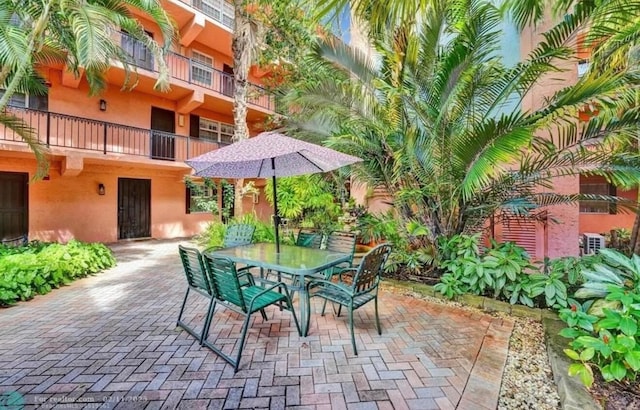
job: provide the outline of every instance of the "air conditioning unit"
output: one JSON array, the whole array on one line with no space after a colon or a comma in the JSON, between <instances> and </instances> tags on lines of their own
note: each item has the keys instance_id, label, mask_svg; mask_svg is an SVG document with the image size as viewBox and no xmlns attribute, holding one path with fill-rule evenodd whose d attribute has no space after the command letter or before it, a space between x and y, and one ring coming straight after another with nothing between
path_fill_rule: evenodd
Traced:
<instances>
[{"instance_id":1,"label":"air conditioning unit","mask_svg":"<svg viewBox=\"0 0 640 410\"><path fill-rule=\"evenodd\" d=\"M599 250L605 248L605 237L602 235L594 233L583 233L583 246L584 254L591 254L595 253Z\"/></svg>"}]
</instances>

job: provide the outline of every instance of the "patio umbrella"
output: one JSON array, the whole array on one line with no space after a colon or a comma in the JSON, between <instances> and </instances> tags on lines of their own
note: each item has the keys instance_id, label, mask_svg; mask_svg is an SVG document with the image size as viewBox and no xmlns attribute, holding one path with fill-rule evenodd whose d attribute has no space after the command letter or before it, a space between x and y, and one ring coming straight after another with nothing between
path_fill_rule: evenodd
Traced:
<instances>
[{"instance_id":1,"label":"patio umbrella","mask_svg":"<svg viewBox=\"0 0 640 410\"><path fill-rule=\"evenodd\" d=\"M361 161L362 159L341 153L332 149L292 138L276 132L264 132L255 137L240 141L224 147L187 160L186 163L194 168L196 176L226 178L272 178L273 184L275 236L277 253L279 251L279 218L277 204L276 177L291 176L326 172Z\"/></svg>"}]
</instances>

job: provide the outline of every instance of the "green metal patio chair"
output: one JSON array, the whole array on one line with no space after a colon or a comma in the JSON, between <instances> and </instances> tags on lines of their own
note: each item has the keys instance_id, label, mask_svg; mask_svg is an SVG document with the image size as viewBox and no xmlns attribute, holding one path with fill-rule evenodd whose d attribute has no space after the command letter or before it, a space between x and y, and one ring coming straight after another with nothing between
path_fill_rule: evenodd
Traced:
<instances>
[{"instance_id":1,"label":"green metal patio chair","mask_svg":"<svg viewBox=\"0 0 640 410\"><path fill-rule=\"evenodd\" d=\"M300 229L296 241L296 246L299 246L311 248L320 249L322 242L322 233L319 231L311 229Z\"/></svg>"},{"instance_id":2,"label":"green metal patio chair","mask_svg":"<svg viewBox=\"0 0 640 410\"><path fill-rule=\"evenodd\" d=\"M177 321L177 326L181 327L198 340L202 345L204 332L210 319L215 304L211 285L208 278L202 255L197 249L186 247L179 245L179 253L183 266L188 285L187 289L180 311ZM184 312L189 294L191 290L196 292L209 299L209 304L203 327L200 334L184 322L182 320L182 316Z\"/></svg>"},{"instance_id":3,"label":"green metal patio chair","mask_svg":"<svg viewBox=\"0 0 640 410\"><path fill-rule=\"evenodd\" d=\"M227 227L223 241L223 248L235 247L236 246L247 245L252 243L253 237L255 230L255 226L251 224L234 224Z\"/></svg>"},{"instance_id":4,"label":"green metal patio chair","mask_svg":"<svg viewBox=\"0 0 640 410\"><path fill-rule=\"evenodd\" d=\"M374 248L365 255L357 268L348 268L339 273L339 282L323 279L313 279L306 285L309 298L307 305L307 330L309 325L311 298L316 297L339 304L337 316L340 316L342 306L347 307L349 312L349 322L354 355L358 355L355 341L353 317L353 312L373 299L375 303L375 315L378 334L381 334L381 329L378 312L378 287L383 269L392 247L387 244L381 244ZM342 280L345 275L351 276L351 282ZM326 313L324 304L321 315Z\"/></svg>"},{"instance_id":5,"label":"green metal patio chair","mask_svg":"<svg viewBox=\"0 0 640 410\"><path fill-rule=\"evenodd\" d=\"M212 285L214 297L214 307L217 302L233 311L245 316L237 354L235 360L208 341L209 327L211 323L211 318L207 323L207 327L203 334L203 345L207 346L233 366L236 373L238 370L251 316L255 312L260 311L264 313L263 309L268 306L285 302L287 307L291 312L298 332L301 336L300 327L292 305L287 287L282 282L265 288L255 285L249 272L238 273L233 262L226 258L215 258L205 255L205 263L209 280ZM250 277L253 285L242 287L239 279L241 275ZM274 291L277 287L281 293Z\"/></svg>"},{"instance_id":6,"label":"green metal patio chair","mask_svg":"<svg viewBox=\"0 0 640 410\"><path fill-rule=\"evenodd\" d=\"M344 269L352 267L356 244L357 242L356 234L349 232L336 231L327 236L326 243L326 250L333 252L345 253L350 255L350 259L346 262L340 264L332 268L332 270L327 272L327 280L335 273L338 273Z\"/></svg>"}]
</instances>

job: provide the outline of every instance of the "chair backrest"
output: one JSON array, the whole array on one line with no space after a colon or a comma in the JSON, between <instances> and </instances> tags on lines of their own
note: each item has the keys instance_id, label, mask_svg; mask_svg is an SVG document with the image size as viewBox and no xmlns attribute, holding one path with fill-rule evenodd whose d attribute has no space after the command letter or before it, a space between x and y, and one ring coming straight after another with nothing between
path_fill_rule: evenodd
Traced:
<instances>
[{"instance_id":1,"label":"chair backrest","mask_svg":"<svg viewBox=\"0 0 640 410\"><path fill-rule=\"evenodd\" d=\"M238 246L251 244L255 230L255 226L251 224L235 224L228 226L224 236L223 245L225 248Z\"/></svg>"},{"instance_id":2,"label":"chair backrest","mask_svg":"<svg viewBox=\"0 0 640 410\"><path fill-rule=\"evenodd\" d=\"M366 293L377 287L386 262L392 248L390 244L381 244L370 250L363 258L354 277L352 286L355 294Z\"/></svg>"},{"instance_id":3,"label":"chair backrest","mask_svg":"<svg viewBox=\"0 0 640 410\"><path fill-rule=\"evenodd\" d=\"M353 260L357 238L355 234L348 232L335 231L330 234L327 238L326 245L326 250L333 252L338 252L347 254L351 255L349 262L351 264Z\"/></svg>"},{"instance_id":4,"label":"chair backrest","mask_svg":"<svg viewBox=\"0 0 640 410\"><path fill-rule=\"evenodd\" d=\"M179 245L179 253L187 280L190 287L212 296L212 288L206 273L206 268L204 264L202 254L197 249L186 247Z\"/></svg>"},{"instance_id":5,"label":"chair backrest","mask_svg":"<svg viewBox=\"0 0 640 410\"><path fill-rule=\"evenodd\" d=\"M216 298L234 305L240 308L246 313L246 308L244 298L234 262L227 258L214 258L205 254L205 263L207 267L207 272Z\"/></svg>"},{"instance_id":6,"label":"chair backrest","mask_svg":"<svg viewBox=\"0 0 640 410\"><path fill-rule=\"evenodd\" d=\"M320 249L322 242L322 232L310 229L300 229L296 241L296 246L311 248Z\"/></svg>"}]
</instances>

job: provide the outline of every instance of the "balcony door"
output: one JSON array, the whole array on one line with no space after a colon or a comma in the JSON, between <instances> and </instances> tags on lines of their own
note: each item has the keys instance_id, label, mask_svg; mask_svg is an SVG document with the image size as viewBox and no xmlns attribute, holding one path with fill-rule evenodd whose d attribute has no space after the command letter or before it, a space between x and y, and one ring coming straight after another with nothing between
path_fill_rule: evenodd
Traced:
<instances>
[{"instance_id":1,"label":"balcony door","mask_svg":"<svg viewBox=\"0 0 640 410\"><path fill-rule=\"evenodd\" d=\"M155 107L151 107L151 159L169 160L171 161L175 160L175 112Z\"/></svg>"},{"instance_id":2,"label":"balcony door","mask_svg":"<svg viewBox=\"0 0 640 410\"><path fill-rule=\"evenodd\" d=\"M0 172L0 243L28 235L28 173L6 172Z\"/></svg>"},{"instance_id":3,"label":"balcony door","mask_svg":"<svg viewBox=\"0 0 640 410\"><path fill-rule=\"evenodd\" d=\"M224 63L223 68L224 73L221 77L222 85L221 90L223 94L230 97L234 97L234 88L235 90L234 81L234 76L233 67L232 67Z\"/></svg>"},{"instance_id":4,"label":"balcony door","mask_svg":"<svg viewBox=\"0 0 640 410\"><path fill-rule=\"evenodd\" d=\"M151 221L150 217L151 201L151 180L147 179L119 178L118 181L118 239L147 238L151 236Z\"/></svg>"}]
</instances>

